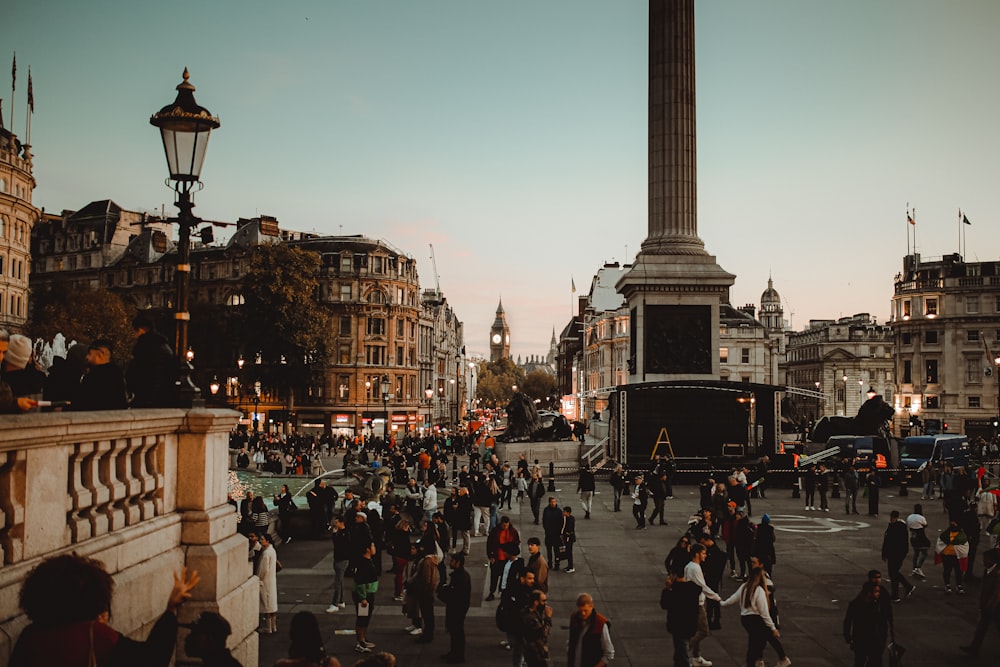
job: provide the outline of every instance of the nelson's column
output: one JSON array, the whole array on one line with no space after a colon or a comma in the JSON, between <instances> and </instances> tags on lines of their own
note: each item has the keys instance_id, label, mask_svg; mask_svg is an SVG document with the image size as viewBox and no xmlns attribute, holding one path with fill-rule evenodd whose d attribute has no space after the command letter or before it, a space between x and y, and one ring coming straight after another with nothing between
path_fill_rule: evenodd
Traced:
<instances>
[{"instance_id":1,"label":"nelson's column","mask_svg":"<svg viewBox=\"0 0 1000 667\"><path fill-rule=\"evenodd\" d=\"M717 379L719 375L719 304L729 303L729 289L736 277L719 267L714 256L708 254L697 232L694 0L649 0L648 169L648 234L630 270L616 283L616 288L627 300L630 312L629 383L676 379Z\"/></svg>"}]
</instances>

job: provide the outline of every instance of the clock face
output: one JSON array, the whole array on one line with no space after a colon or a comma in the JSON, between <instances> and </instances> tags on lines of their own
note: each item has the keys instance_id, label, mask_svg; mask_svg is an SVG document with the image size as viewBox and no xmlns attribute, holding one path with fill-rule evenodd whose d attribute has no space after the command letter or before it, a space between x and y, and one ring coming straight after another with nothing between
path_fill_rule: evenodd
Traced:
<instances>
[{"instance_id":1,"label":"clock face","mask_svg":"<svg viewBox=\"0 0 1000 667\"><path fill-rule=\"evenodd\" d=\"M493 334L492 339L493 343L498 344L501 342L501 335L499 334Z\"/></svg>"},{"instance_id":2,"label":"clock face","mask_svg":"<svg viewBox=\"0 0 1000 667\"><path fill-rule=\"evenodd\" d=\"M510 339L509 333L506 337L505 343L509 345Z\"/></svg>"}]
</instances>

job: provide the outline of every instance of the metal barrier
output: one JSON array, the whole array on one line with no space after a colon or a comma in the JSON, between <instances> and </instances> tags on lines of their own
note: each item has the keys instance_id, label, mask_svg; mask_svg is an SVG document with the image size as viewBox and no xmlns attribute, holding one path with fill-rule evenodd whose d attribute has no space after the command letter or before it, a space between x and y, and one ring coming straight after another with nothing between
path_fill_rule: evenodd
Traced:
<instances>
[{"instance_id":1,"label":"metal barrier","mask_svg":"<svg viewBox=\"0 0 1000 667\"><path fill-rule=\"evenodd\" d=\"M608 436L600 441L581 455L581 463L584 467L591 468L601 468L607 460L606 444L608 441Z\"/></svg>"}]
</instances>

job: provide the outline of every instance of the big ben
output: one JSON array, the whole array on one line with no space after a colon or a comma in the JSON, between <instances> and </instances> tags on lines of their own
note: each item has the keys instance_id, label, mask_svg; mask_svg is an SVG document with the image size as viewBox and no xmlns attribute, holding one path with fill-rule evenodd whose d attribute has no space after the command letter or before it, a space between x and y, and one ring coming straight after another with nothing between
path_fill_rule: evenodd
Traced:
<instances>
[{"instance_id":1,"label":"big ben","mask_svg":"<svg viewBox=\"0 0 1000 667\"><path fill-rule=\"evenodd\" d=\"M490 332L490 361L495 362L501 359L507 359L510 355L510 330L506 320L501 298L496 311L496 316Z\"/></svg>"}]
</instances>

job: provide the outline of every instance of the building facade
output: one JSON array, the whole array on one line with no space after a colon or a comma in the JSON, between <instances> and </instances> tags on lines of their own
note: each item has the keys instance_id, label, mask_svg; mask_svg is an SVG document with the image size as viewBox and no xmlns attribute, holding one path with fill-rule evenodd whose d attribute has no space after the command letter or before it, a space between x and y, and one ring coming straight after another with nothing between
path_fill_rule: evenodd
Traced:
<instances>
[{"instance_id":1,"label":"building facade","mask_svg":"<svg viewBox=\"0 0 1000 667\"><path fill-rule=\"evenodd\" d=\"M217 381L221 392L213 400L242 410L247 426L259 420L268 429L345 434L399 435L428 425L425 389L430 385L448 405L462 402L454 361L463 354L463 326L445 299L428 300L420 291L416 260L383 241L359 236L328 237L282 230L274 217L262 216L235 222L236 231L224 244L195 243L191 254L191 338L196 356L196 380L210 401L209 387ZM168 313L174 307L176 250L168 223L103 200L58 216L46 216L33 232L33 288L59 279L115 291L136 308ZM244 349L237 330L228 336L206 335L205 329L222 321L233 321L244 301L241 291L255 245L279 243L316 253L320 259L316 300L332 315L332 349L327 350L327 363L311 370L306 385L283 390L252 381L263 355L257 350ZM435 402L434 423L450 423L456 412Z\"/></svg>"},{"instance_id":2,"label":"building facade","mask_svg":"<svg viewBox=\"0 0 1000 667\"><path fill-rule=\"evenodd\" d=\"M896 370L899 380L895 396L896 424L901 433L909 432L910 416L917 417L922 425L918 431L949 431L990 439L997 433L991 422L1000 409L1000 366L995 362L1000 351L1000 261L966 262L959 253L926 260L916 253L904 257L902 272L895 277L891 324L896 350Z\"/></svg>"},{"instance_id":3,"label":"building facade","mask_svg":"<svg viewBox=\"0 0 1000 667\"><path fill-rule=\"evenodd\" d=\"M39 218L40 210L31 203L36 183L33 174L33 158L30 151L30 146L22 144L13 133L5 129L0 121L0 327L12 333L24 333L29 313L29 283L31 270L30 253L32 230Z\"/></svg>"},{"instance_id":4,"label":"building facade","mask_svg":"<svg viewBox=\"0 0 1000 667\"><path fill-rule=\"evenodd\" d=\"M893 332L889 325L879 325L867 312L835 320L812 320L806 330L787 333L786 359L783 370L788 388L799 390L800 419L817 420L824 416L855 416L871 388L891 404L897 389L895 372Z\"/></svg>"}]
</instances>

